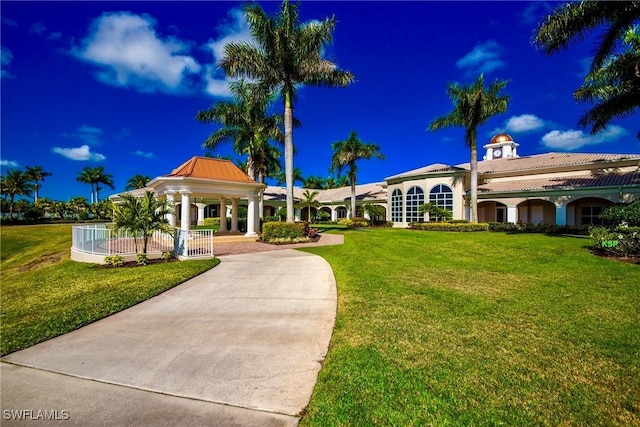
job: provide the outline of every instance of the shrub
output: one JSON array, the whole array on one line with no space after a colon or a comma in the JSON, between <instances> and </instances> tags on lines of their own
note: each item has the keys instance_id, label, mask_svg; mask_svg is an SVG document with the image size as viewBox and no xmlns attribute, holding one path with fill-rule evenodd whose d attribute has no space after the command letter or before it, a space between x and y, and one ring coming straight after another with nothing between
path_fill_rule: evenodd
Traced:
<instances>
[{"instance_id":1,"label":"shrub","mask_svg":"<svg viewBox=\"0 0 640 427\"><path fill-rule=\"evenodd\" d=\"M486 223L466 223L430 222L415 222L410 224L409 228L418 230L431 231L446 231L465 232L488 231L490 225Z\"/></svg>"},{"instance_id":2,"label":"shrub","mask_svg":"<svg viewBox=\"0 0 640 427\"><path fill-rule=\"evenodd\" d=\"M262 239L264 242L271 243L278 241L278 243L287 242L291 242L296 239L306 237L304 233L305 229L305 223L294 223L294 224L286 222L266 222L263 226Z\"/></svg>"},{"instance_id":3,"label":"shrub","mask_svg":"<svg viewBox=\"0 0 640 427\"><path fill-rule=\"evenodd\" d=\"M545 224L541 223L537 224L527 223L517 223L489 222L489 231L501 232L524 233L535 233L558 234L580 234L584 235L588 234L589 226L565 225Z\"/></svg>"},{"instance_id":4,"label":"shrub","mask_svg":"<svg viewBox=\"0 0 640 427\"><path fill-rule=\"evenodd\" d=\"M161 258L162 260L167 261L171 260L174 256L173 252L171 251L166 251L162 253Z\"/></svg>"},{"instance_id":5,"label":"shrub","mask_svg":"<svg viewBox=\"0 0 640 427\"><path fill-rule=\"evenodd\" d=\"M278 221L281 219L277 216L265 216L264 218L264 222L271 222Z\"/></svg>"},{"instance_id":6,"label":"shrub","mask_svg":"<svg viewBox=\"0 0 640 427\"><path fill-rule=\"evenodd\" d=\"M205 226L209 226L220 225L220 218L205 218L203 222L204 227Z\"/></svg>"},{"instance_id":7,"label":"shrub","mask_svg":"<svg viewBox=\"0 0 640 427\"><path fill-rule=\"evenodd\" d=\"M123 257L120 255L111 255L105 257L104 260L106 264L112 267L118 267L123 265L124 263Z\"/></svg>"},{"instance_id":8,"label":"shrub","mask_svg":"<svg viewBox=\"0 0 640 427\"><path fill-rule=\"evenodd\" d=\"M353 221L351 219L347 219L346 218L338 220L337 224L349 227L353 227L354 225Z\"/></svg>"},{"instance_id":9,"label":"shrub","mask_svg":"<svg viewBox=\"0 0 640 427\"><path fill-rule=\"evenodd\" d=\"M312 239L318 236L319 232L318 233L318 229L314 228L311 228L308 222L306 222L304 226L304 235L309 238Z\"/></svg>"},{"instance_id":10,"label":"shrub","mask_svg":"<svg viewBox=\"0 0 640 427\"><path fill-rule=\"evenodd\" d=\"M623 224L633 227L640 226L640 199L629 204L618 204L610 206L603 210L600 218L605 226L614 227Z\"/></svg>"},{"instance_id":11,"label":"shrub","mask_svg":"<svg viewBox=\"0 0 640 427\"><path fill-rule=\"evenodd\" d=\"M631 257L640 256L640 227L630 227L624 225L613 228L601 227L597 226L591 227L589 231L590 236L594 241L593 251L600 254L621 257Z\"/></svg>"},{"instance_id":12,"label":"shrub","mask_svg":"<svg viewBox=\"0 0 640 427\"><path fill-rule=\"evenodd\" d=\"M143 266L148 264L149 262L147 255L144 253L137 253L136 256L136 262L138 266Z\"/></svg>"}]
</instances>

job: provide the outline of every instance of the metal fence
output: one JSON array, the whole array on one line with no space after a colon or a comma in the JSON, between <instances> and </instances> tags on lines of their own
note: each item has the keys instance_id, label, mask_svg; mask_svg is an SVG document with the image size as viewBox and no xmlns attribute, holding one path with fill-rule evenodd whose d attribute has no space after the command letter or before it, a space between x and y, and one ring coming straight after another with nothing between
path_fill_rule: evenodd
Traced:
<instances>
[{"instance_id":1,"label":"metal fence","mask_svg":"<svg viewBox=\"0 0 640 427\"><path fill-rule=\"evenodd\" d=\"M96 255L132 255L143 251L144 239L140 234L136 235L126 231L110 229L106 224L91 224L93 225L72 226L72 246L76 251ZM166 233L156 231L147 239L147 254L173 252L178 256L185 258L208 257L213 257L213 230L194 230L184 231L176 228L174 237Z\"/></svg>"}]
</instances>

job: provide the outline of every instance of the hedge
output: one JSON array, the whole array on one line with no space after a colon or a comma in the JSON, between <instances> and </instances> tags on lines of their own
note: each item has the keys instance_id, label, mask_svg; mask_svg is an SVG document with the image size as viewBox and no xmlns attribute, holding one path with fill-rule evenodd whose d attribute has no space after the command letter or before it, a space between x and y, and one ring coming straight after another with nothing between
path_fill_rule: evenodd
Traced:
<instances>
[{"instance_id":1,"label":"hedge","mask_svg":"<svg viewBox=\"0 0 640 427\"><path fill-rule=\"evenodd\" d=\"M430 231L449 231L464 232L487 231L489 230L489 223L459 223L437 222L418 222L409 224L411 229Z\"/></svg>"},{"instance_id":2,"label":"hedge","mask_svg":"<svg viewBox=\"0 0 640 427\"><path fill-rule=\"evenodd\" d=\"M273 242L282 243L300 241L300 239L306 238L305 233L305 223L272 222L267 222L263 224L262 235L262 241L269 243Z\"/></svg>"}]
</instances>

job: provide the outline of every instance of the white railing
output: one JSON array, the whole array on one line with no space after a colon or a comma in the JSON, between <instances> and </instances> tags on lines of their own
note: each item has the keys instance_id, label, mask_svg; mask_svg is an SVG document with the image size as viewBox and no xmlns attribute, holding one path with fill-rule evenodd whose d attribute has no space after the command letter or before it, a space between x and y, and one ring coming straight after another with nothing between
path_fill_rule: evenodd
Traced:
<instances>
[{"instance_id":1,"label":"white railing","mask_svg":"<svg viewBox=\"0 0 640 427\"><path fill-rule=\"evenodd\" d=\"M144 239L141 235L135 235L129 232L110 229L106 224L92 224L94 225L72 226L72 247L76 251L93 255L133 255L143 251ZM174 237L166 233L156 232L147 239L147 254L173 252L182 258L213 257L213 230L191 230L186 232L176 228Z\"/></svg>"},{"instance_id":2,"label":"white railing","mask_svg":"<svg viewBox=\"0 0 640 427\"><path fill-rule=\"evenodd\" d=\"M176 229L176 242L174 250L176 255L188 258L207 257L214 257L213 244L214 230L209 229L201 230L191 230L187 231Z\"/></svg>"}]
</instances>

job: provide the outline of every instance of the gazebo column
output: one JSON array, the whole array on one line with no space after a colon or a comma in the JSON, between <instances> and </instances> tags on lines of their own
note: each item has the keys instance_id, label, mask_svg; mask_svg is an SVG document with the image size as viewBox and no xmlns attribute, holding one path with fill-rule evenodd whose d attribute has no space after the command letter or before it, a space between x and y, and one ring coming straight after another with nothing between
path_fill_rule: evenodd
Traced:
<instances>
[{"instance_id":1,"label":"gazebo column","mask_svg":"<svg viewBox=\"0 0 640 427\"><path fill-rule=\"evenodd\" d=\"M205 209L207 205L202 203L196 203L197 209L197 225L202 225L204 224L205 214Z\"/></svg>"},{"instance_id":2,"label":"gazebo column","mask_svg":"<svg viewBox=\"0 0 640 427\"><path fill-rule=\"evenodd\" d=\"M253 237L257 236L255 224L256 217L258 213L257 211L258 205L256 202L256 194L248 194L248 201L247 224L247 231L245 235L247 237Z\"/></svg>"},{"instance_id":3,"label":"gazebo column","mask_svg":"<svg viewBox=\"0 0 640 427\"><path fill-rule=\"evenodd\" d=\"M223 195L220 198L220 225L219 232L222 233L227 232L227 210L226 199Z\"/></svg>"},{"instance_id":4,"label":"gazebo column","mask_svg":"<svg viewBox=\"0 0 640 427\"><path fill-rule=\"evenodd\" d=\"M181 230L186 231L190 230L190 200L189 195L192 193L187 191L181 191Z\"/></svg>"},{"instance_id":5,"label":"gazebo column","mask_svg":"<svg viewBox=\"0 0 640 427\"><path fill-rule=\"evenodd\" d=\"M171 213L167 214L166 217L168 221L170 226L175 229L176 223L175 218L176 220L175 214L173 210L175 206L174 201L174 194L173 192L169 192L167 193L166 194L166 198L169 206L172 210Z\"/></svg>"},{"instance_id":6,"label":"gazebo column","mask_svg":"<svg viewBox=\"0 0 640 427\"><path fill-rule=\"evenodd\" d=\"M236 198L232 198L231 223L231 232L238 232L238 199Z\"/></svg>"}]
</instances>

